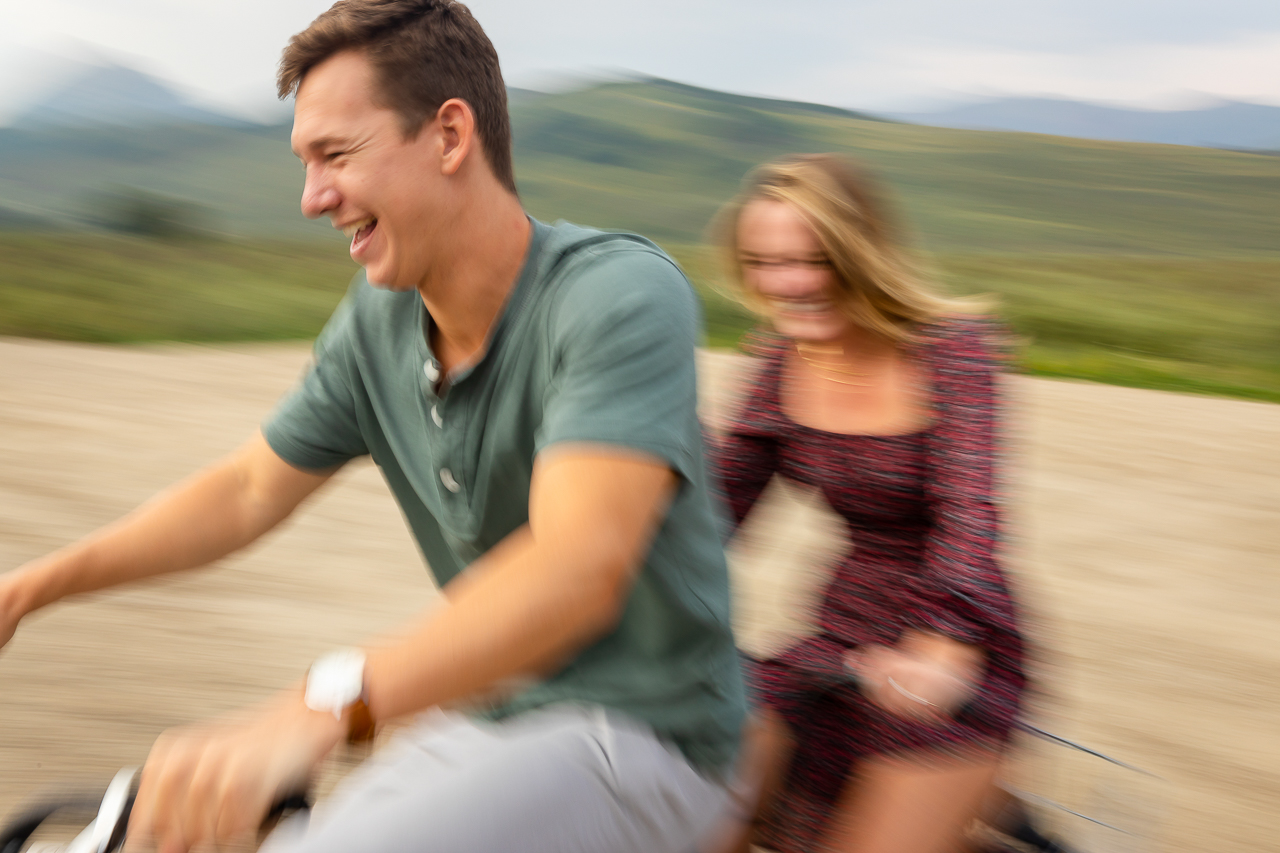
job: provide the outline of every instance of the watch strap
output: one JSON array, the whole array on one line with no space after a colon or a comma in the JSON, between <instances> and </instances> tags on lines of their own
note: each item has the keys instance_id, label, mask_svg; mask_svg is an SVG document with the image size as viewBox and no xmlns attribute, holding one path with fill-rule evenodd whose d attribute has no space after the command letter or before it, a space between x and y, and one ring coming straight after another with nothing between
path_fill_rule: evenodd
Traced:
<instances>
[{"instance_id":1,"label":"watch strap","mask_svg":"<svg viewBox=\"0 0 1280 853\"><path fill-rule=\"evenodd\" d=\"M347 707L348 716L347 739L348 744L358 744L372 741L376 733L376 725L363 694Z\"/></svg>"}]
</instances>

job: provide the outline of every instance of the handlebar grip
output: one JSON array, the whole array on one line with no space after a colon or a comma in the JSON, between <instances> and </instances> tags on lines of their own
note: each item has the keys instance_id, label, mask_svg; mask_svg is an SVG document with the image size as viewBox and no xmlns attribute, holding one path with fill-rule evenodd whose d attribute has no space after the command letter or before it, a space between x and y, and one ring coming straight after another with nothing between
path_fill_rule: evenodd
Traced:
<instances>
[{"instance_id":1,"label":"handlebar grip","mask_svg":"<svg viewBox=\"0 0 1280 853\"><path fill-rule=\"evenodd\" d=\"M269 832L282 819L292 813L302 811L310 811L312 805L310 791L303 789L286 795L278 799L269 810L260 827L260 833Z\"/></svg>"},{"instance_id":2,"label":"handlebar grip","mask_svg":"<svg viewBox=\"0 0 1280 853\"><path fill-rule=\"evenodd\" d=\"M270 831L282 819L292 813L300 811L309 811L312 805L309 791L305 789L289 793L276 800L268 811L259 828L260 834ZM108 853L118 850L122 847L137 792L131 794L112 833L110 843L101 853Z\"/></svg>"}]
</instances>

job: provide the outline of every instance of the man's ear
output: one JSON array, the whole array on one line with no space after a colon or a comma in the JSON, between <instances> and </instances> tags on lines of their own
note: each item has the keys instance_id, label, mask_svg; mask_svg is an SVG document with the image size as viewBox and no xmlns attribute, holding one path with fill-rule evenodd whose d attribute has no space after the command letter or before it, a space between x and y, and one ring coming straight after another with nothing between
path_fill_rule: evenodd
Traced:
<instances>
[{"instance_id":1,"label":"man's ear","mask_svg":"<svg viewBox=\"0 0 1280 853\"><path fill-rule=\"evenodd\" d=\"M441 172L446 175L455 175L466 160L476 142L476 126L475 115L468 103L460 99L452 98L444 102L437 112L435 119L439 124L441 137Z\"/></svg>"}]
</instances>

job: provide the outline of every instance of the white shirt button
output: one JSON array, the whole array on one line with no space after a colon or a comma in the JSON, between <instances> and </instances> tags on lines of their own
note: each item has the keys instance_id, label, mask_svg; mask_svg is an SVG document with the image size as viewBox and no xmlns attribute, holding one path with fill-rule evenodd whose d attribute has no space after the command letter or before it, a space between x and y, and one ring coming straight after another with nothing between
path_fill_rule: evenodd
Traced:
<instances>
[{"instance_id":1,"label":"white shirt button","mask_svg":"<svg viewBox=\"0 0 1280 853\"><path fill-rule=\"evenodd\" d=\"M454 478L451 472L447 467L440 470L440 479L446 489L453 493L457 493L460 489L460 484Z\"/></svg>"},{"instance_id":2,"label":"white shirt button","mask_svg":"<svg viewBox=\"0 0 1280 853\"><path fill-rule=\"evenodd\" d=\"M434 360L429 360L424 363L424 374L429 381L434 382L438 380L440 375L440 370Z\"/></svg>"},{"instance_id":3,"label":"white shirt button","mask_svg":"<svg viewBox=\"0 0 1280 853\"><path fill-rule=\"evenodd\" d=\"M443 428L443 421L438 411L438 407L434 404L430 411L430 415L433 421L438 428Z\"/></svg>"}]
</instances>

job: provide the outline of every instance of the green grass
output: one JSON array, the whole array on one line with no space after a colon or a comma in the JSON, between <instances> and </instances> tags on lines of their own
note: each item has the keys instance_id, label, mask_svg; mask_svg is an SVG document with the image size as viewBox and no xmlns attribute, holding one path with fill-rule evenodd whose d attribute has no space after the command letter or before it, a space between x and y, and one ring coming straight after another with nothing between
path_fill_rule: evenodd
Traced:
<instances>
[{"instance_id":1,"label":"green grass","mask_svg":"<svg viewBox=\"0 0 1280 853\"><path fill-rule=\"evenodd\" d=\"M1059 256L1037 257L952 255L936 259L944 278L955 293L990 293L998 296L1002 314L1025 342L1023 369L1036 374L1073 377L1139 387L1199 392L1280 401L1280 261L1273 259L1190 259Z\"/></svg>"},{"instance_id":2,"label":"green grass","mask_svg":"<svg viewBox=\"0 0 1280 853\"><path fill-rule=\"evenodd\" d=\"M1185 259L1067 255L954 255L934 256L932 265L948 292L959 295L986 295L1019 339L1019 369L1031 374L1077 378L1128 386L1212 394L1280 402L1280 259ZM733 347L742 333L757 321L724 284L709 249L673 245L672 252L690 274L703 297L709 346Z\"/></svg>"},{"instance_id":3,"label":"green grass","mask_svg":"<svg viewBox=\"0 0 1280 853\"><path fill-rule=\"evenodd\" d=\"M249 243L203 239L168 242L87 232L43 235L0 234L0 334L95 342L133 342L159 340L212 341L308 338L314 336L337 304L356 268L341 243L276 241Z\"/></svg>"},{"instance_id":4,"label":"green grass","mask_svg":"<svg viewBox=\"0 0 1280 853\"><path fill-rule=\"evenodd\" d=\"M881 121L826 107L747 98L659 81L632 81L512 101L516 169L523 200L534 216L642 232L672 249L703 293L709 344L730 346L754 318L713 286L718 277L700 245L707 222L752 165L788 152L839 151L862 158L891 186L915 238L954 293L994 293L1008 322L1026 343L1020 361L1026 372L1280 401L1280 157L1205 149L921 127ZM340 237L323 223L307 223L297 211L302 172L287 148L288 128L173 128L30 131L0 128L0 226L84 228L110 193L134 188L198 205L213 232L236 236L164 243L84 231L36 234L0 231L0 334L98 341L281 339L310 337L320 328L354 272Z\"/></svg>"},{"instance_id":5,"label":"green grass","mask_svg":"<svg viewBox=\"0 0 1280 853\"><path fill-rule=\"evenodd\" d=\"M932 261L951 293L994 295L999 311L1023 342L1019 361L1026 372L1137 386L1280 402L1280 259L1220 260L1068 255L953 255L936 256ZM270 340L311 338L322 327L356 270L341 244L333 242L190 240L167 242L104 234L66 233L53 235L0 235L0 334L98 342ZM710 249L674 242L667 247L689 273L703 298L708 345L731 348L756 319L723 288Z\"/></svg>"}]
</instances>

